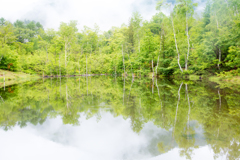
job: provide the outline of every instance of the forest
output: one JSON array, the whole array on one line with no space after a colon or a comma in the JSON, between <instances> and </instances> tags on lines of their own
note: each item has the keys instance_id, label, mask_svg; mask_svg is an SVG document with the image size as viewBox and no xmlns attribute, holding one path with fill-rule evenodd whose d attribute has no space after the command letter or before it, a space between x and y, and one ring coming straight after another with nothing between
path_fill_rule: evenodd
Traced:
<instances>
[{"instance_id":1,"label":"forest","mask_svg":"<svg viewBox=\"0 0 240 160\"><path fill-rule=\"evenodd\" d=\"M73 20L68 23L62 22L58 30L50 29L44 29L42 24L38 22L26 20L17 20L13 23L3 18L0 19L0 69L47 76L102 74L110 74L117 75L122 74L136 76L147 75L151 73L153 77L158 75L163 76L186 75L212 75L229 73L235 76L240 75L240 14L240 0L210 0L206 2L205 8L200 14L194 10L199 5L190 0L177 0L174 4L159 0L156 5L157 13L148 21L143 19L139 12L134 12L130 18L128 24L122 24L121 27L112 27L110 30L102 32L96 23L95 28L84 27L80 32L77 27L78 22ZM170 15L168 17L162 12L164 8L170 11Z\"/></svg>"}]
</instances>

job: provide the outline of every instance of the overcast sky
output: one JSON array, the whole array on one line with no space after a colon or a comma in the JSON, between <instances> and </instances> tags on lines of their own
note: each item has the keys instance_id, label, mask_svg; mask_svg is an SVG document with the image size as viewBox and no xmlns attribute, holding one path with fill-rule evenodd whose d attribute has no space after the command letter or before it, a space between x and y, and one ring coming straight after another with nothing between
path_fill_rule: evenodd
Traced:
<instances>
[{"instance_id":1,"label":"overcast sky","mask_svg":"<svg viewBox=\"0 0 240 160\"><path fill-rule=\"evenodd\" d=\"M53 28L57 30L61 22L68 22L71 20L78 20L78 28L82 29L84 25L89 27L93 27L95 23L101 28L99 29L104 31L108 30L113 26L120 27L122 23L128 23L128 21L134 11L138 11L142 16L144 20L150 20L152 16L156 13L155 7L156 3L156 0L0 0L0 16L12 22L16 21L18 19L23 20L25 19L38 21L43 24L44 28ZM194 0L200 2L200 4L197 10L202 10L204 7L204 3L201 3L202 0ZM164 12L167 13L166 9Z\"/></svg>"}]
</instances>

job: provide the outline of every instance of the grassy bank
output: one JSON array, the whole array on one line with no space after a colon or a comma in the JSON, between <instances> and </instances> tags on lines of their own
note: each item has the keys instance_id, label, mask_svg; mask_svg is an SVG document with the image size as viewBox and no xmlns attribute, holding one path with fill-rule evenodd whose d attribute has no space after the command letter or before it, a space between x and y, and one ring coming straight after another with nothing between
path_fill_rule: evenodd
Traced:
<instances>
[{"instance_id":1,"label":"grassy bank","mask_svg":"<svg viewBox=\"0 0 240 160\"><path fill-rule=\"evenodd\" d=\"M13 72L5 70L1 70L0 68L0 87L4 87L4 78L5 80L5 86L9 86L10 85L22 83L30 80L35 80L41 78L37 75L33 75L19 72Z\"/></svg>"},{"instance_id":2,"label":"grassy bank","mask_svg":"<svg viewBox=\"0 0 240 160\"><path fill-rule=\"evenodd\" d=\"M210 77L209 80L215 82L220 83L224 83L228 82L226 83L240 84L240 67L239 69L233 70L226 72L224 71L220 73L215 76Z\"/></svg>"},{"instance_id":3,"label":"grassy bank","mask_svg":"<svg viewBox=\"0 0 240 160\"><path fill-rule=\"evenodd\" d=\"M223 82L227 83L240 84L240 76L225 77L213 76L214 77L210 77L209 80L213 82L220 83L225 83Z\"/></svg>"}]
</instances>

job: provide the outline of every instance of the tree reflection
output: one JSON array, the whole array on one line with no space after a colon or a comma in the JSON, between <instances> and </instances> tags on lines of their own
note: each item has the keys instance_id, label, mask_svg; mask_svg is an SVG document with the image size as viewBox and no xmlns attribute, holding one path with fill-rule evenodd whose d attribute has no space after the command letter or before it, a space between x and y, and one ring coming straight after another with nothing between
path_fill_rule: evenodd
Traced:
<instances>
[{"instance_id":1,"label":"tree reflection","mask_svg":"<svg viewBox=\"0 0 240 160\"><path fill-rule=\"evenodd\" d=\"M220 157L225 154L228 159L234 160L240 158L240 130L239 126L240 120L240 88L236 88L232 89L211 84L186 81L181 82L164 79L131 79L129 80L124 77L116 77L112 78L103 76L105 77L83 77L63 79L52 79L35 82L29 82L22 85L11 86L11 92L0 88L0 125L5 131L17 125L24 128L29 122L35 125L44 123L47 117L52 118L60 115L64 124L80 125L79 119L82 112L87 118L96 117L98 121L101 119L101 111L109 112L115 116L121 116L125 119L130 119L133 132L141 133L145 123L152 122L157 126L172 134L169 137L159 140L156 146L160 154L165 153L176 147L180 148L180 155L190 160L195 149L207 145L211 146L214 153L214 158ZM182 89L185 84L185 91Z\"/></svg>"}]
</instances>

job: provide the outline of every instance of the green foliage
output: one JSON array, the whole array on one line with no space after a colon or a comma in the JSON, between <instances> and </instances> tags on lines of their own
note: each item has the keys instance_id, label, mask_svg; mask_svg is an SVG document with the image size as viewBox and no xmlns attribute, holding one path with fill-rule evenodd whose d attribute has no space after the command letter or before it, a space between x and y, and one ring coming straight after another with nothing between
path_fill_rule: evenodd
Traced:
<instances>
[{"instance_id":1,"label":"green foliage","mask_svg":"<svg viewBox=\"0 0 240 160\"><path fill-rule=\"evenodd\" d=\"M226 65L232 68L239 67L240 67L240 48L235 46L231 46L229 49L229 54L227 56L225 62L226 60Z\"/></svg>"},{"instance_id":2,"label":"green foliage","mask_svg":"<svg viewBox=\"0 0 240 160\"><path fill-rule=\"evenodd\" d=\"M1 61L0 62L0 69L3 69L13 71L17 71L19 66L18 65L18 57L19 57L17 53L13 50L11 50L9 46L4 46L6 47L0 48Z\"/></svg>"},{"instance_id":3,"label":"green foliage","mask_svg":"<svg viewBox=\"0 0 240 160\"><path fill-rule=\"evenodd\" d=\"M8 63L17 63L9 69L16 71L23 71L27 73L35 73L41 75L100 74L105 73L112 74L123 73L125 68L126 73L142 74L147 75L151 72L166 76L170 76L173 74L181 74L186 75L195 74L199 75L230 70L240 68L240 51L239 47L240 33L239 21L240 17L239 10L240 5L238 1L234 0L216 0L208 1L204 11L200 17L194 12L197 5L191 0L178 0L173 7L173 1L159 0L156 5L156 9L160 12L154 15L150 21L143 21L142 17L138 12L134 12L129 20L128 25L123 24L121 27L112 27L109 31L101 32L96 24L93 29L85 26L82 31L78 31L77 25L77 21L71 21L68 23L61 23L58 31L51 29L44 30L42 25L38 22L25 20L25 21L18 20L12 24L3 18L0 19L0 35L1 53L2 60L0 68L6 69ZM167 16L160 11L165 7L171 10L170 16ZM181 67L184 72L180 71ZM7 55L4 55L6 50Z\"/></svg>"},{"instance_id":4,"label":"green foliage","mask_svg":"<svg viewBox=\"0 0 240 160\"><path fill-rule=\"evenodd\" d=\"M218 74L217 75L218 77L225 78L230 78L234 76L240 76L240 68L236 69L238 70L231 70L228 72L224 72L226 71L221 72Z\"/></svg>"}]
</instances>

